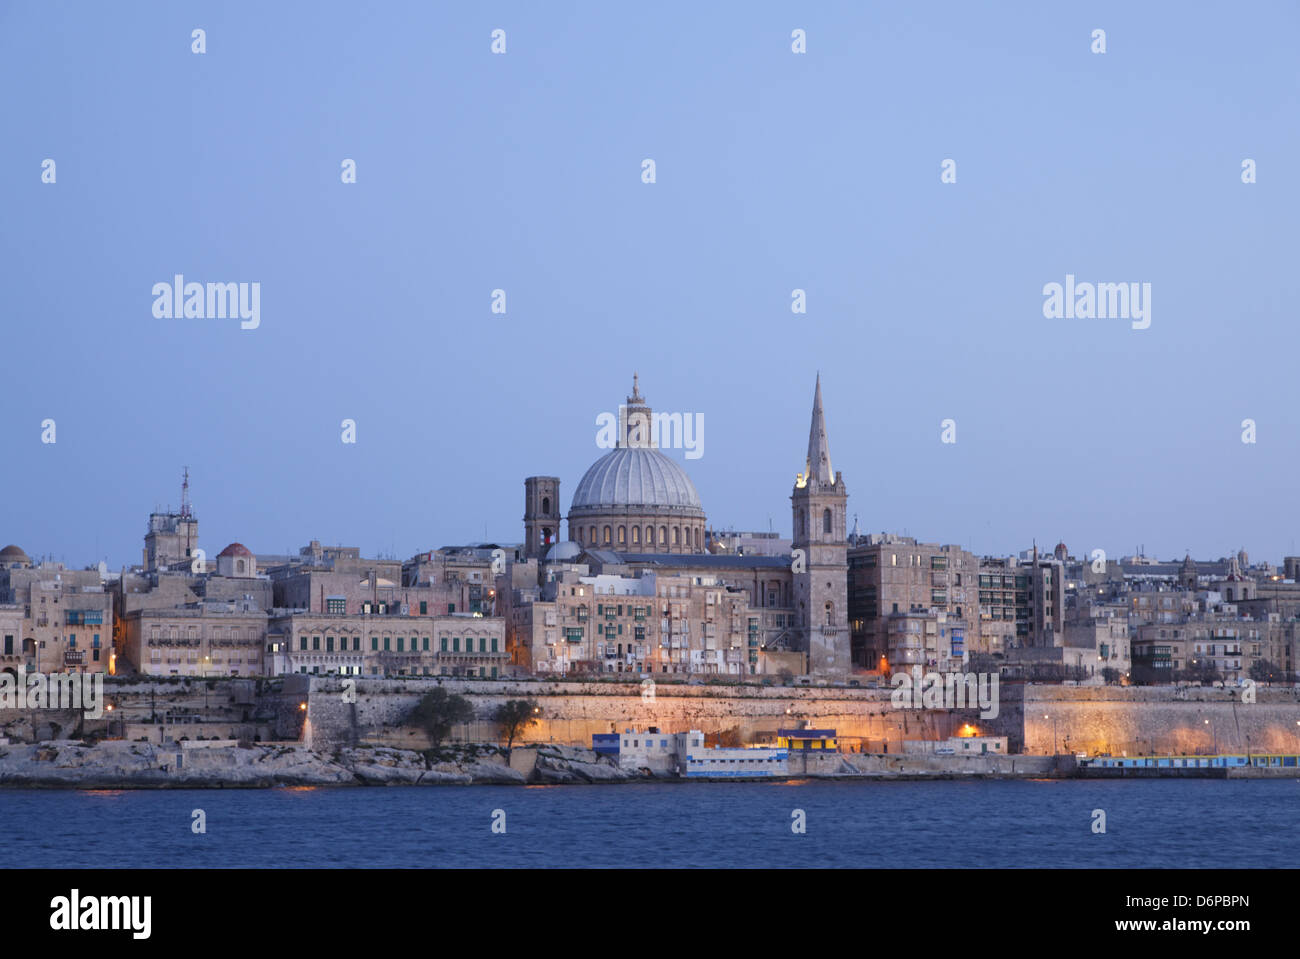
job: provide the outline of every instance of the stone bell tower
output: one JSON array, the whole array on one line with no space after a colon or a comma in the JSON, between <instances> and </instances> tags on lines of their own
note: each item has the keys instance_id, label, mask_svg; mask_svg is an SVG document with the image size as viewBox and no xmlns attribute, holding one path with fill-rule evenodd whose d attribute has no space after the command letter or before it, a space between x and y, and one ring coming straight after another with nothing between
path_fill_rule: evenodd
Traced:
<instances>
[{"instance_id":1,"label":"stone bell tower","mask_svg":"<svg viewBox=\"0 0 1300 959\"><path fill-rule=\"evenodd\" d=\"M535 476L525 479L525 542L524 559L544 558L551 546L558 542L561 518L559 499L559 477Z\"/></svg>"},{"instance_id":2,"label":"stone bell tower","mask_svg":"<svg viewBox=\"0 0 1300 959\"><path fill-rule=\"evenodd\" d=\"M851 668L850 637L847 614L847 536L846 521L847 493L841 474L832 471L818 375L815 393L805 471L798 474L791 498L793 511L792 574L797 622L810 673L830 677L845 677Z\"/></svg>"}]
</instances>

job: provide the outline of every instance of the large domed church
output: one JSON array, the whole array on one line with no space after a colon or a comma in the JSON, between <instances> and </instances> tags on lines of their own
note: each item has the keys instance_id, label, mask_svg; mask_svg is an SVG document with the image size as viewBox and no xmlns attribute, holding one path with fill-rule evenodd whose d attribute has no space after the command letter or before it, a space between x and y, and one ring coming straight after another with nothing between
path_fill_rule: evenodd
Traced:
<instances>
[{"instance_id":1,"label":"large domed church","mask_svg":"<svg viewBox=\"0 0 1300 959\"><path fill-rule=\"evenodd\" d=\"M617 446L593 463L578 483L568 512L569 538L581 546L639 553L704 553L707 520L694 484L681 466L658 449L654 433L648 426L654 422L652 411L639 391L638 377L634 374L634 389L619 413Z\"/></svg>"},{"instance_id":2,"label":"large domed church","mask_svg":"<svg viewBox=\"0 0 1300 959\"><path fill-rule=\"evenodd\" d=\"M760 612L763 648L794 649L805 652L808 671L821 675L842 675L849 667L849 634L847 616L847 491L841 474L832 470L819 376L814 396L806 459L790 496L793 526L791 555L714 555L707 548L707 518L695 487L684 468L657 448L654 431L646 427L656 421L634 375L632 393L619 413L617 444L593 463L578 482L568 513L569 541L560 541L560 478L551 475L525 478L524 559L538 561L539 582L544 565L582 562L594 571L626 575L641 570L714 579L749 594L751 607Z\"/></svg>"}]
</instances>

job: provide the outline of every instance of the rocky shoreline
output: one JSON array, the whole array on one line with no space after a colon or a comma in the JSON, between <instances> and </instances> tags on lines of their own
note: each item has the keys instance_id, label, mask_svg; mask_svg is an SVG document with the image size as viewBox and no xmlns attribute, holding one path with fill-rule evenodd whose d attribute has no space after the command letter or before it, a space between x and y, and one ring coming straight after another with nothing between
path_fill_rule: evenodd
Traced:
<instances>
[{"instance_id":1,"label":"rocky shoreline","mask_svg":"<svg viewBox=\"0 0 1300 959\"><path fill-rule=\"evenodd\" d=\"M79 740L57 740L39 743L0 745L0 787L94 789L177 788L263 788L293 786L341 786L612 783L649 780L650 775L621 770L612 760L587 749L564 746L515 747L510 758L504 749L488 745L447 747L425 751L365 746L338 749L328 756L294 744L235 744L190 748L111 740L91 746Z\"/></svg>"}]
</instances>

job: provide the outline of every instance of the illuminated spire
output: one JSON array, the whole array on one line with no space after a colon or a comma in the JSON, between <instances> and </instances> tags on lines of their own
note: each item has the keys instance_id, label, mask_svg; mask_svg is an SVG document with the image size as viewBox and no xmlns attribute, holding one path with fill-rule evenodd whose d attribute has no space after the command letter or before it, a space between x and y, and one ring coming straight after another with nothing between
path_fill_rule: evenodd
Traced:
<instances>
[{"instance_id":1,"label":"illuminated spire","mask_svg":"<svg viewBox=\"0 0 1300 959\"><path fill-rule=\"evenodd\" d=\"M833 485L834 481L824 417L819 373L817 377L811 424L804 480L815 479L822 484Z\"/></svg>"}]
</instances>

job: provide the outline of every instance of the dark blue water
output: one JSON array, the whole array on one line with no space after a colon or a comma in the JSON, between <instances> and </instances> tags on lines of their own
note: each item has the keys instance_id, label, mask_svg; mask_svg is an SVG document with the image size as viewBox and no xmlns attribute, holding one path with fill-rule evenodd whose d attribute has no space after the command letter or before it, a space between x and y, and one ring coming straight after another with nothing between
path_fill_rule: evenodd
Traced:
<instances>
[{"instance_id":1,"label":"dark blue water","mask_svg":"<svg viewBox=\"0 0 1300 959\"><path fill-rule=\"evenodd\" d=\"M1007 867L1290 867L1300 860L1300 781L1078 781L705 783L596 786L110 791L87 792L0 790L0 821L5 824L5 864L22 867ZM191 832L192 810L205 810L207 834ZM491 821L494 809L505 811L506 834L492 834ZM795 808L807 814L806 835L790 830ZM1092 833L1092 810L1106 812L1106 834Z\"/></svg>"}]
</instances>

